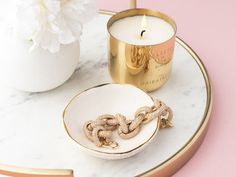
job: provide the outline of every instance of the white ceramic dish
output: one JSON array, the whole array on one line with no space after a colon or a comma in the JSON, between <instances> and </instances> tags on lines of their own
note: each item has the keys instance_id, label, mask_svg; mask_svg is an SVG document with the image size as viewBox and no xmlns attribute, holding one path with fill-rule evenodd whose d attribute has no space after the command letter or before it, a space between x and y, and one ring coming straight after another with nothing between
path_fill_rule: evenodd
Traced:
<instances>
[{"instance_id":1,"label":"white ceramic dish","mask_svg":"<svg viewBox=\"0 0 236 177\"><path fill-rule=\"evenodd\" d=\"M135 87L130 85L112 84L104 84L106 85L97 86L84 91L79 94L73 98L65 109L63 116L65 128L72 139L84 150L92 155L102 158L107 159L117 159L126 158L136 154L146 147L154 138L158 131L158 124L157 120L154 120L142 127L142 128L138 135L130 139L121 139L116 132L114 133L113 140L119 144L119 147L114 149L110 148L98 147L88 140L83 131L83 126L85 122L90 120L94 120L100 115L108 113L114 115L117 113L121 113L130 119L134 119L134 114L137 109L143 106L152 106L153 102L152 98L147 94L141 90Z\"/></svg>"}]
</instances>

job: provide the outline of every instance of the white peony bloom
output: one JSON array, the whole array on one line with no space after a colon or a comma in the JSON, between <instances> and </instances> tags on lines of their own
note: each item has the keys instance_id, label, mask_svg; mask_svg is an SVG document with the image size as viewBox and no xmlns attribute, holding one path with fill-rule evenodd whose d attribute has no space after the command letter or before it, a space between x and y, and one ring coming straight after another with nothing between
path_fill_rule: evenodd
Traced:
<instances>
[{"instance_id":1,"label":"white peony bloom","mask_svg":"<svg viewBox=\"0 0 236 177\"><path fill-rule=\"evenodd\" d=\"M39 47L39 46L46 50L48 50L53 53L59 50L61 44L68 44L79 40L82 32L82 23L88 21L96 12L96 7L95 0L18 0L16 8L16 18L14 26L14 31L27 40L32 40L33 44L32 49Z\"/></svg>"}]
</instances>

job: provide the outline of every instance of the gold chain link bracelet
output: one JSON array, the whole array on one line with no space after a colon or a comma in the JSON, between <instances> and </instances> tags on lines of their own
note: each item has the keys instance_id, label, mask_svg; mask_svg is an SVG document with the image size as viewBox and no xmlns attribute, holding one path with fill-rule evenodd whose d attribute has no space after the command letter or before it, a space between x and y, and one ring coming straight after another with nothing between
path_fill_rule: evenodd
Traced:
<instances>
[{"instance_id":1,"label":"gold chain link bracelet","mask_svg":"<svg viewBox=\"0 0 236 177\"><path fill-rule=\"evenodd\" d=\"M132 120L128 120L124 115L120 114L113 115L107 114L102 115L98 117L95 121L87 121L84 125L83 129L86 136L89 140L93 142L96 146L100 147L117 148L119 143L113 141L112 138L113 131L117 130L119 135L123 139L128 139L133 137L137 135L140 131L142 126L148 123L154 119L157 119L160 123L160 128L164 128L173 127L171 122L173 115L171 108L167 106L161 101L155 100L154 105L150 107L148 106L140 107L135 113L135 118Z\"/></svg>"}]
</instances>

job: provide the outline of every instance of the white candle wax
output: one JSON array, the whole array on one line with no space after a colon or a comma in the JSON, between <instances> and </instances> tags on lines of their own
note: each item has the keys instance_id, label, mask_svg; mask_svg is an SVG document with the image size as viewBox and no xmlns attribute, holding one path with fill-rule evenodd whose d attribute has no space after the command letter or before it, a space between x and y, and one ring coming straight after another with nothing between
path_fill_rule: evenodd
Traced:
<instances>
[{"instance_id":1,"label":"white candle wax","mask_svg":"<svg viewBox=\"0 0 236 177\"><path fill-rule=\"evenodd\" d=\"M144 29L141 24L141 23L143 19L143 16L140 15L136 16L128 17L115 21L109 29L110 33L117 39L130 44L139 45L153 45L161 43L166 41L171 38L174 34L175 32L173 28L169 23L162 19L157 17L150 16L146 16L146 26ZM141 33L145 28L145 32L144 32L142 37L141 38Z\"/></svg>"}]
</instances>

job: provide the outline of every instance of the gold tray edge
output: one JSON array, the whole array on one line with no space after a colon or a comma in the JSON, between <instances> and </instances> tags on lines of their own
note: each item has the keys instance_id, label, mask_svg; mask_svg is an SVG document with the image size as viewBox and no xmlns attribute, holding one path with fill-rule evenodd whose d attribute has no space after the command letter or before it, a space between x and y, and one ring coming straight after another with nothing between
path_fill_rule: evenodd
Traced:
<instances>
[{"instance_id":1,"label":"gold tray edge","mask_svg":"<svg viewBox=\"0 0 236 177\"><path fill-rule=\"evenodd\" d=\"M195 53L191 47L186 44L183 40L176 36L176 41L188 51L195 60L200 68L204 77L206 85L207 91L207 103L204 115L204 119L196 132L190 140L183 148L169 159L161 164L137 176L169 176L173 174L183 166L194 154L198 148L201 144L204 138L207 131L208 124L212 107L212 88L210 82L209 76L207 70L201 60L199 56ZM7 165L0 164L0 174L9 175L17 177L30 176L36 176L41 177L50 176L69 177L73 177L73 170L69 169L40 169L26 168ZM115 12L103 10L100 10L99 13L107 15L113 15Z\"/></svg>"}]
</instances>

